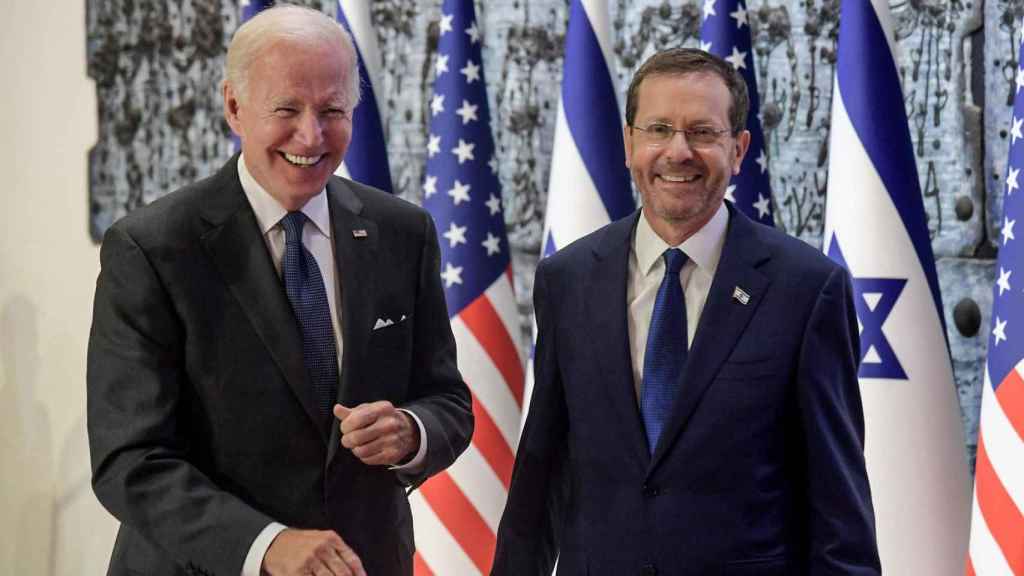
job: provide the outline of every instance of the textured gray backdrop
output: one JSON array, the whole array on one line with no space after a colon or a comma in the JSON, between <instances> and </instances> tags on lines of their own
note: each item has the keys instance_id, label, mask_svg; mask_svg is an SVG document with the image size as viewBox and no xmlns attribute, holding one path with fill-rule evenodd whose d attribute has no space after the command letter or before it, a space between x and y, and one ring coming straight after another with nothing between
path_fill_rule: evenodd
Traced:
<instances>
[{"instance_id":1,"label":"textured gray backdrop","mask_svg":"<svg viewBox=\"0 0 1024 576\"><path fill-rule=\"evenodd\" d=\"M1001 212L1004 168L1024 1L901 0L891 3L901 54L900 66L917 163L940 279L969 455L973 464L996 248ZM97 241L110 224L131 209L216 170L234 151L221 112L218 88L226 46L238 22L238 0L87 0L88 69L97 86L100 137L90 155L91 231ZM484 59L496 141L525 342L529 324L532 274L539 250L568 8L568 0L477 0L477 11L484 40ZM820 247L827 172L829 119L839 7L837 0L749 0L777 226ZM381 99L396 193L415 203L421 199L432 63L435 54L440 1L374 0L371 11L384 59ZM698 44L700 10L698 1L610 0L617 72L621 89L640 62L658 48ZM300 1L334 15L335 3L329 0Z\"/></svg>"}]
</instances>

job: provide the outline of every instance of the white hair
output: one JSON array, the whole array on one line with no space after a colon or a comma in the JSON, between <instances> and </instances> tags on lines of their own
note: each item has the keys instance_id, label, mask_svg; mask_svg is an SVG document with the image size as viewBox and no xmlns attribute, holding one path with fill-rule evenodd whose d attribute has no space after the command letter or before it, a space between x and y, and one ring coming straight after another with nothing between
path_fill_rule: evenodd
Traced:
<instances>
[{"instance_id":1,"label":"white hair","mask_svg":"<svg viewBox=\"0 0 1024 576\"><path fill-rule=\"evenodd\" d=\"M287 40L309 44L326 44L337 43L348 56L350 68L347 75L347 92L350 109L354 109L360 100L360 88L357 53L351 36L339 23L319 11L301 6L282 3L263 10L240 26L233 36L228 49L225 67L225 82L231 85L242 100L246 99L249 70L265 48L276 41Z\"/></svg>"}]
</instances>

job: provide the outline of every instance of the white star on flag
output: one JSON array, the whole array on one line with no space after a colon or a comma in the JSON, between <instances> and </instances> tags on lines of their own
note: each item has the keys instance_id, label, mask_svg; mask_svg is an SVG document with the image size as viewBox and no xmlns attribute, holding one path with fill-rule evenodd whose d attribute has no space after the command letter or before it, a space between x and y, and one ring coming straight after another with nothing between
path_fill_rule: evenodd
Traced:
<instances>
[{"instance_id":1,"label":"white star on flag","mask_svg":"<svg viewBox=\"0 0 1024 576\"><path fill-rule=\"evenodd\" d=\"M1001 233L1003 240L1004 247L1009 241L1015 239L1013 228L1015 224L1015 220L1009 220L1008 218L1004 218L1004 222Z\"/></svg>"},{"instance_id":2,"label":"white star on flag","mask_svg":"<svg viewBox=\"0 0 1024 576\"><path fill-rule=\"evenodd\" d=\"M436 187L437 183L437 177L435 176L429 175L425 177L424 186L425 198L429 198L434 195L437 191Z\"/></svg>"},{"instance_id":3,"label":"white star on flag","mask_svg":"<svg viewBox=\"0 0 1024 576\"><path fill-rule=\"evenodd\" d=\"M444 112L444 100L445 96L442 94L436 94L432 97L430 105L432 116L435 116L440 113Z\"/></svg>"},{"instance_id":4,"label":"white star on flag","mask_svg":"<svg viewBox=\"0 0 1024 576\"><path fill-rule=\"evenodd\" d=\"M1014 117L1012 121L1011 134L1011 145L1015 144L1017 139L1024 138L1024 133L1022 133L1022 125L1024 125L1024 118L1019 119Z\"/></svg>"},{"instance_id":5,"label":"white star on flag","mask_svg":"<svg viewBox=\"0 0 1024 576\"><path fill-rule=\"evenodd\" d=\"M709 42L706 42L702 40L700 43L700 48L701 50L706 52L710 52L712 48L712 42L708 41Z\"/></svg>"},{"instance_id":6,"label":"white star on flag","mask_svg":"<svg viewBox=\"0 0 1024 576\"><path fill-rule=\"evenodd\" d=\"M489 257L500 252L500 239L492 234L491 232L488 232L486 240L481 243L486 250Z\"/></svg>"},{"instance_id":7,"label":"white star on flag","mask_svg":"<svg viewBox=\"0 0 1024 576\"><path fill-rule=\"evenodd\" d=\"M429 135L429 141L427 147L428 157L432 157L440 152L440 136L434 135Z\"/></svg>"},{"instance_id":8,"label":"white star on flag","mask_svg":"<svg viewBox=\"0 0 1024 576\"><path fill-rule=\"evenodd\" d=\"M770 199L761 194L758 194L758 201L753 204L754 208L758 211L758 217L763 218L767 217L770 213Z\"/></svg>"},{"instance_id":9,"label":"white star on flag","mask_svg":"<svg viewBox=\"0 0 1024 576\"><path fill-rule=\"evenodd\" d=\"M467 240L466 239L467 226L457 226L455 222L451 222L449 230L443 233L444 237L449 240L449 246L454 247L459 244L466 244Z\"/></svg>"},{"instance_id":10,"label":"white star on flag","mask_svg":"<svg viewBox=\"0 0 1024 576\"><path fill-rule=\"evenodd\" d=\"M460 165L467 161L474 159L473 151L475 147L475 144L467 142L460 138L457 146L450 151L457 156Z\"/></svg>"},{"instance_id":11,"label":"white star on flag","mask_svg":"<svg viewBox=\"0 0 1024 576\"><path fill-rule=\"evenodd\" d=\"M448 63L449 55L439 55L435 64L436 75L440 76L444 73L448 72Z\"/></svg>"},{"instance_id":12,"label":"white star on flag","mask_svg":"<svg viewBox=\"0 0 1024 576\"><path fill-rule=\"evenodd\" d=\"M994 342L997 347L1001 341L1005 341L1007 338L1006 334L1007 322L1006 320L1002 320L997 317L995 321L995 326L992 331L992 335L994 336Z\"/></svg>"},{"instance_id":13,"label":"white star on flag","mask_svg":"<svg viewBox=\"0 0 1024 576\"><path fill-rule=\"evenodd\" d=\"M470 38L471 43L478 43L480 39L480 33L478 28L475 22L469 27L465 29L465 32Z\"/></svg>"},{"instance_id":14,"label":"white star on flag","mask_svg":"<svg viewBox=\"0 0 1024 576\"><path fill-rule=\"evenodd\" d=\"M464 267L459 267L453 266L450 262L446 264L445 271L440 275L445 282L447 289L456 284L462 284L462 280L461 275Z\"/></svg>"},{"instance_id":15,"label":"white star on flag","mask_svg":"<svg viewBox=\"0 0 1024 576\"><path fill-rule=\"evenodd\" d=\"M739 5L736 11L730 13L729 15L736 20L736 25L737 29L741 28L749 23L747 19L748 14L747 10L741 5Z\"/></svg>"},{"instance_id":16,"label":"white star on flag","mask_svg":"<svg viewBox=\"0 0 1024 576\"><path fill-rule=\"evenodd\" d=\"M477 114L478 106L470 104L467 100L463 100L462 105L456 112L462 119L462 123L466 124L469 122L478 120Z\"/></svg>"},{"instance_id":17,"label":"white star on flag","mask_svg":"<svg viewBox=\"0 0 1024 576\"><path fill-rule=\"evenodd\" d=\"M453 15L446 14L442 14L440 22L440 35L444 35L445 33L453 30L452 25Z\"/></svg>"},{"instance_id":18,"label":"white star on flag","mask_svg":"<svg viewBox=\"0 0 1024 576\"><path fill-rule=\"evenodd\" d=\"M447 191L448 195L452 197L454 205L458 206L462 202L470 202L470 185L461 183L459 180L455 180L453 187Z\"/></svg>"},{"instance_id":19,"label":"white star on flag","mask_svg":"<svg viewBox=\"0 0 1024 576\"><path fill-rule=\"evenodd\" d=\"M715 8L715 0L704 0L703 9L703 15L705 19L711 16L716 15Z\"/></svg>"},{"instance_id":20,"label":"white star on flag","mask_svg":"<svg viewBox=\"0 0 1024 576\"><path fill-rule=\"evenodd\" d=\"M1024 68L1018 68L1015 78L1016 90L1018 93L1023 86L1024 88Z\"/></svg>"},{"instance_id":21,"label":"white star on flag","mask_svg":"<svg viewBox=\"0 0 1024 576\"><path fill-rule=\"evenodd\" d=\"M1012 275L1012 270L1008 270L1000 268L999 278L997 281L997 285L999 289L999 294L1001 297L1004 292L1011 290L1010 279L1011 273Z\"/></svg>"},{"instance_id":22,"label":"white star on flag","mask_svg":"<svg viewBox=\"0 0 1024 576\"><path fill-rule=\"evenodd\" d=\"M1013 191L1019 188L1018 181L1020 170L1021 169L1017 168L1009 167L1007 177L1005 182L1007 187L1006 194L1007 196L1012 195Z\"/></svg>"},{"instance_id":23,"label":"white star on flag","mask_svg":"<svg viewBox=\"0 0 1024 576\"><path fill-rule=\"evenodd\" d=\"M496 156L492 156L488 161L488 165L493 175L498 175L498 164Z\"/></svg>"},{"instance_id":24,"label":"white star on flag","mask_svg":"<svg viewBox=\"0 0 1024 576\"><path fill-rule=\"evenodd\" d=\"M767 169L767 157L764 150L762 149L759 154L755 161L760 166L761 173L765 173Z\"/></svg>"},{"instance_id":25,"label":"white star on flag","mask_svg":"<svg viewBox=\"0 0 1024 576\"><path fill-rule=\"evenodd\" d=\"M736 189L736 185L729 185L724 196L725 199L731 202L735 203L736 201L735 196L734 198L734 193Z\"/></svg>"},{"instance_id":26,"label":"white star on flag","mask_svg":"<svg viewBox=\"0 0 1024 576\"><path fill-rule=\"evenodd\" d=\"M746 52L741 52L738 48L734 46L731 55L725 58L732 65L738 70L746 68L745 57L746 59Z\"/></svg>"},{"instance_id":27,"label":"white star on flag","mask_svg":"<svg viewBox=\"0 0 1024 576\"><path fill-rule=\"evenodd\" d=\"M500 211L501 207L500 199L494 194L491 194L488 200L485 204L489 210L491 216L496 214Z\"/></svg>"},{"instance_id":28,"label":"white star on flag","mask_svg":"<svg viewBox=\"0 0 1024 576\"><path fill-rule=\"evenodd\" d=\"M467 84L471 84L480 79L480 66L470 60L460 71L466 78Z\"/></svg>"}]
</instances>

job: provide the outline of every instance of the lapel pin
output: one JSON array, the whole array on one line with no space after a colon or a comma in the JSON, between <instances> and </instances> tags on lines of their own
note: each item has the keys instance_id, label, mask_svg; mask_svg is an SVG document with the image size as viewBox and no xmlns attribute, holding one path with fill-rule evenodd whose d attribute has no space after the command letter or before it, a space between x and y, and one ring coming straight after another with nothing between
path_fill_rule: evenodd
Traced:
<instances>
[{"instance_id":1,"label":"lapel pin","mask_svg":"<svg viewBox=\"0 0 1024 576\"><path fill-rule=\"evenodd\" d=\"M355 238L366 238L368 235L366 230L364 229L354 229L352 232L352 236Z\"/></svg>"},{"instance_id":2,"label":"lapel pin","mask_svg":"<svg viewBox=\"0 0 1024 576\"><path fill-rule=\"evenodd\" d=\"M738 286L733 289L734 291L732 297L737 301L743 305L747 305L750 299L750 295L744 290Z\"/></svg>"}]
</instances>

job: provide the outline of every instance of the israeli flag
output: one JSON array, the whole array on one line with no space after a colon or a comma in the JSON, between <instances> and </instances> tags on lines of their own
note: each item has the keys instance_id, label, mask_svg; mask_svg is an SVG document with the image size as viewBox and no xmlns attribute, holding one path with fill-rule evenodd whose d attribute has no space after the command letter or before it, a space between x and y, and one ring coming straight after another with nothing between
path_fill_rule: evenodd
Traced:
<instances>
[{"instance_id":1,"label":"israeli flag","mask_svg":"<svg viewBox=\"0 0 1024 576\"><path fill-rule=\"evenodd\" d=\"M618 91L610 66L612 59L610 18L607 3L603 0L572 0L565 42L563 77L556 121L541 258L546 257L579 238L634 211L636 207L625 162L622 115L617 97ZM523 406L528 406L533 384L532 358L531 354Z\"/></svg>"},{"instance_id":2,"label":"israeli flag","mask_svg":"<svg viewBox=\"0 0 1024 576\"><path fill-rule=\"evenodd\" d=\"M337 19L352 36L357 53L361 93L360 103L353 112L352 140L343 162L335 173L339 175L389 192L393 190L378 97L382 60L370 14L370 3L363 0L338 0Z\"/></svg>"},{"instance_id":3,"label":"israeli flag","mask_svg":"<svg viewBox=\"0 0 1024 576\"><path fill-rule=\"evenodd\" d=\"M865 454L872 495L883 574L962 574L967 546L971 502L963 437L935 267L895 57L897 52L887 0L844 0L841 5L837 69L834 83L824 251L851 272L860 327L861 351L860 386L864 409L866 436Z\"/></svg>"}]
</instances>

